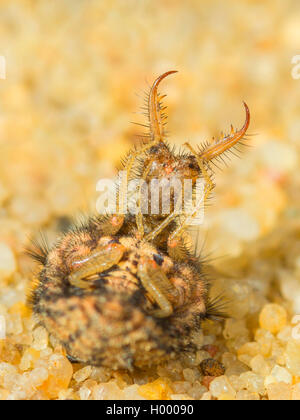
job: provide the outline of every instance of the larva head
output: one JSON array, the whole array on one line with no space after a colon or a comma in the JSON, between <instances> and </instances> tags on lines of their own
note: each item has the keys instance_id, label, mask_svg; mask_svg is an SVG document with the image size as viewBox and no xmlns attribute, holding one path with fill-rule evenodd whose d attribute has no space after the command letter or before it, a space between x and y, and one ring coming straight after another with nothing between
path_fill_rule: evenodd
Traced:
<instances>
[{"instance_id":1,"label":"larva head","mask_svg":"<svg viewBox=\"0 0 300 420\"><path fill-rule=\"evenodd\" d=\"M163 95L158 94L158 85L168 76L177 72L175 71L169 71L164 73L155 80L151 88L148 99L149 136L153 145L147 154L147 158L142 167L147 167L152 164L147 178L155 177L159 179L164 178L170 178L175 176L181 179L190 179L194 180L201 175L201 171L199 161L206 163L223 158L227 151L232 151L243 139L249 126L250 120L250 113L247 105L244 101L246 116L244 126L239 130L234 130L232 126L229 134L224 136L223 133L219 139L215 139L199 146L197 152L189 146L188 147L192 154L188 154L176 153L168 147L165 141L165 126L167 117L164 113L165 107L163 107L161 102Z\"/></svg>"}]
</instances>

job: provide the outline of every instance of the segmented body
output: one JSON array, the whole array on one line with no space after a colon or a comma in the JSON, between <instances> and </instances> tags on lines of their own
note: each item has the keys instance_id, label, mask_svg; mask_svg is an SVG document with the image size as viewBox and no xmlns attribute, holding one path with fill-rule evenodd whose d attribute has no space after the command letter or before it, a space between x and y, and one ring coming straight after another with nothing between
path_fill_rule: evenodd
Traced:
<instances>
[{"instance_id":1,"label":"segmented body","mask_svg":"<svg viewBox=\"0 0 300 420\"><path fill-rule=\"evenodd\" d=\"M134 365L139 366L149 365L173 356L191 344L189 338L191 332L199 328L201 320L206 316L207 304L207 286L199 265L193 260L177 263L149 243L121 235L93 238L88 231L76 234L82 248L82 257L86 254L88 247L91 252L101 243L108 247L112 244L121 244L124 248L124 255L117 265L98 275L94 275L89 278L87 287L83 288L70 285L68 279L72 271L72 261L82 258L77 248L76 255L72 255L76 247L72 233L66 236L59 247L55 247L48 255L46 264L40 275L39 284L32 296L31 303L40 320L50 333L59 338L70 356L78 361L115 368L130 368ZM169 296L174 309L172 316L161 318L151 315L151 311L157 306L145 289L139 277L145 265L149 265L154 270L161 269L175 286L177 294Z\"/></svg>"}]
</instances>

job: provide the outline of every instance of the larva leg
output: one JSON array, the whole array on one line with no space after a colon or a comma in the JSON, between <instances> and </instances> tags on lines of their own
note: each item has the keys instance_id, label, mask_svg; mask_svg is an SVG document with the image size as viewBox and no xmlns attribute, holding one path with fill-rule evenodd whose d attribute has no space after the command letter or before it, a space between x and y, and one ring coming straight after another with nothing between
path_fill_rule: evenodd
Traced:
<instances>
[{"instance_id":1,"label":"larva leg","mask_svg":"<svg viewBox=\"0 0 300 420\"><path fill-rule=\"evenodd\" d=\"M175 206L175 207L174 211L167 216L156 228L152 230L152 232L148 234L145 238L147 241L151 241L155 239L172 221L178 217L179 213L179 208L180 210L182 204L181 201L182 200L178 200Z\"/></svg>"},{"instance_id":2,"label":"larva leg","mask_svg":"<svg viewBox=\"0 0 300 420\"><path fill-rule=\"evenodd\" d=\"M125 209L124 208L124 203L126 195L127 195L128 181L132 171L134 163L137 157L141 157L143 153L144 153L150 149L157 144L156 140L150 142L144 146L132 152L130 156L123 169L123 170L126 174L125 178L121 184L118 196L119 203L119 207L118 209L119 213L124 213Z\"/></svg>"},{"instance_id":3,"label":"larva leg","mask_svg":"<svg viewBox=\"0 0 300 420\"><path fill-rule=\"evenodd\" d=\"M153 240L178 216L178 212L174 211L160 224L154 229L153 229L151 233L150 233L145 237L148 242L152 241Z\"/></svg>"},{"instance_id":4,"label":"larva leg","mask_svg":"<svg viewBox=\"0 0 300 420\"><path fill-rule=\"evenodd\" d=\"M69 281L71 285L81 288L85 289L90 287L91 283L87 280L85 278L92 275L97 274L109 269L120 261L125 251L125 247L122 244L112 243L107 245L99 247L95 250L88 256L82 259L73 262L74 271L69 275Z\"/></svg>"},{"instance_id":5,"label":"larva leg","mask_svg":"<svg viewBox=\"0 0 300 420\"><path fill-rule=\"evenodd\" d=\"M141 206L141 192L143 183L146 179L151 169L154 158L152 158L149 163L144 172L141 179L142 183L139 185L138 194L137 212L136 216L136 220L138 231L141 239L145 236L144 235L143 216Z\"/></svg>"},{"instance_id":6,"label":"larva leg","mask_svg":"<svg viewBox=\"0 0 300 420\"><path fill-rule=\"evenodd\" d=\"M173 298L177 296L177 290L168 278L162 269L157 265L155 261L148 259L143 259L140 263L138 267L138 276L143 286L146 290L150 296L157 304L161 308L152 311L151 315L161 318L170 316L173 312L173 307L170 301Z\"/></svg>"}]
</instances>

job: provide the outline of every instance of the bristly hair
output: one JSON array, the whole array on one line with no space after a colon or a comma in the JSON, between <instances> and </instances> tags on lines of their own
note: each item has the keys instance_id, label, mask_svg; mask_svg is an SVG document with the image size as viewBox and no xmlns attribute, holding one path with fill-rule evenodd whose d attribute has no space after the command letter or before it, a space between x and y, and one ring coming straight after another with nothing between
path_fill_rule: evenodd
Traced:
<instances>
[{"instance_id":1,"label":"bristly hair","mask_svg":"<svg viewBox=\"0 0 300 420\"><path fill-rule=\"evenodd\" d=\"M39 236L31 240L31 243L29 247L25 249L25 253L32 258L37 262L40 264L45 265L50 249L50 247L47 239L44 233L40 231Z\"/></svg>"},{"instance_id":2,"label":"bristly hair","mask_svg":"<svg viewBox=\"0 0 300 420\"><path fill-rule=\"evenodd\" d=\"M224 296L221 294L213 298L208 300L206 311L206 315L205 318L208 319L218 321L225 319L229 317L227 313L228 307L228 302L224 300Z\"/></svg>"}]
</instances>

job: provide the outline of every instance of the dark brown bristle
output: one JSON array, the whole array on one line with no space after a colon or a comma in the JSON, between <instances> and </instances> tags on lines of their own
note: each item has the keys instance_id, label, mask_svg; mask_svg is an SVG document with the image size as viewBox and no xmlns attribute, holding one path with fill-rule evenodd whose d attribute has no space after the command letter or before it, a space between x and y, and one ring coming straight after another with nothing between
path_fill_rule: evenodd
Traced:
<instances>
[{"instance_id":1,"label":"dark brown bristle","mask_svg":"<svg viewBox=\"0 0 300 420\"><path fill-rule=\"evenodd\" d=\"M210 320L219 321L225 319L229 317L227 313L228 303L225 299L223 295L221 295L223 294L219 295L214 298L208 300L206 311L206 315L205 318Z\"/></svg>"},{"instance_id":2,"label":"dark brown bristle","mask_svg":"<svg viewBox=\"0 0 300 420\"><path fill-rule=\"evenodd\" d=\"M45 265L50 248L49 244L46 237L45 236L42 232L40 232L39 237L32 239L31 242L30 246L26 249L25 248L25 253L33 259L40 264Z\"/></svg>"}]
</instances>

